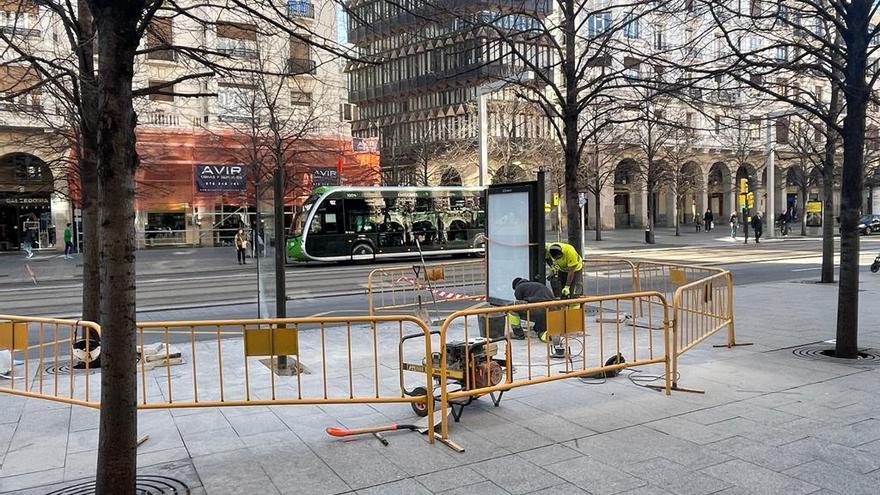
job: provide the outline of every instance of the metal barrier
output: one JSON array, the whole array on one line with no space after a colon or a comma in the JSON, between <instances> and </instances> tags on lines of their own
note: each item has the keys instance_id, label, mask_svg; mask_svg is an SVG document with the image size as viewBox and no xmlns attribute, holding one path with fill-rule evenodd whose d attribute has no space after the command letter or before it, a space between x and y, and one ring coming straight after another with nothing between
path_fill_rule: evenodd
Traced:
<instances>
[{"instance_id":1,"label":"metal barrier","mask_svg":"<svg viewBox=\"0 0 880 495\"><path fill-rule=\"evenodd\" d=\"M99 384L90 383L89 376L96 371L86 362L78 368L76 355L89 355L95 350L92 339L83 338L90 332L100 336L101 329L97 324L85 321L6 315L0 315L0 372L7 373L7 379L0 380L0 392L27 397L48 399L61 402L95 408L99 407ZM73 345L79 338L81 342L76 350Z\"/></svg>"},{"instance_id":2,"label":"metal barrier","mask_svg":"<svg viewBox=\"0 0 880 495\"><path fill-rule=\"evenodd\" d=\"M584 260L583 278L584 294L592 296L597 295L623 294L638 291L637 274L636 265L630 260L615 258L589 257Z\"/></svg>"},{"instance_id":3,"label":"metal barrier","mask_svg":"<svg viewBox=\"0 0 880 495\"><path fill-rule=\"evenodd\" d=\"M368 277L368 290L369 314L374 315L381 311L397 310L417 308L423 305L432 305L436 303L449 303L467 301L485 301L486 261L482 260L436 263L424 266L417 264L406 267L380 268L371 271Z\"/></svg>"},{"instance_id":4,"label":"metal barrier","mask_svg":"<svg viewBox=\"0 0 880 495\"><path fill-rule=\"evenodd\" d=\"M560 301L475 309L456 312L446 319L440 330L441 353L434 366L439 369L440 407L444 411L450 406L457 421L462 408L477 397L489 394L497 405L504 391L523 386L576 377L582 377L626 368L662 364L665 372L657 378L665 380L666 394L671 390L669 339L669 310L664 296L657 292L638 292L618 295L589 297ZM548 333L556 336L564 354L562 361L550 360L551 342L535 342L527 336L523 341L512 340L507 312L517 312L523 320L534 321L534 327L540 327L545 321ZM623 316L646 299L657 303L646 305L649 311L641 318ZM448 416L443 414L440 437L448 442ZM449 390L451 380L457 384L457 389ZM488 339L474 339L481 336Z\"/></svg>"},{"instance_id":5,"label":"metal barrier","mask_svg":"<svg viewBox=\"0 0 880 495\"><path fill-rule=\"evenodd\" d=\"M671 336L673 389L684 391L698 391L678 387L678 358L684 353L702 342L720 330L726 327L728 331L726 344L718 347L732 347L740 345L752 345L747 343L736 344L734 324L733 301L733 277L731 272L722 270L718 273L683 285L676 289L673 298L673 318L674 322Z\"/></svg>"}]
</instances>

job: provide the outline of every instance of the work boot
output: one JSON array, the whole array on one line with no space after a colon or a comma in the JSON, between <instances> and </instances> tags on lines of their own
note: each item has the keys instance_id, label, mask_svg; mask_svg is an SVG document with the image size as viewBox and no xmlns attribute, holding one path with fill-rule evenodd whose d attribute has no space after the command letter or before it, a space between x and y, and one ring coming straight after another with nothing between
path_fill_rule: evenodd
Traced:
<instances>
[{"instance_id":1,"label":"work boot","mask_svg":"<svg viewBox=\"0 0 880 495\"><path fill-rule=\"evenodd\" d=\"M553 345L550 357L556 359L562 359L566 357L566 348L561 345L557 346ZM568 354L570 354L570 348L568 348Z\"/></svg>"},{"instance_id":2,"label":"work boot","mask_svg":"<svg viewBox=\"0 0 880 495\"><path fill-rule=\"evenodd\" d=\"M517 327L513 327L512 330L512 334L511 338L515 340L525 340L525 334L522 328Z\"/></svg>"}]
</instances>

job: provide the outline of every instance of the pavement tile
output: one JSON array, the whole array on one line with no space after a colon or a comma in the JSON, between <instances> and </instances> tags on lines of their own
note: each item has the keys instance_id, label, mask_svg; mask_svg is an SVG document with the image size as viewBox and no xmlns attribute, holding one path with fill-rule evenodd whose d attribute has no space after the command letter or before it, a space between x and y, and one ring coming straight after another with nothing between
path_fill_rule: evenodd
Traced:
<instances>
[{"instance_id":1,"label":"pavement tile","mask_svg":"<svg viewBox=\"0 0 880 495\"><path fill-rule=\"evenodd\" d=\"M263 469L249 462L243 462L248 456L250 452L246 449L217 453L194 458L192 462L207 493L225 495L279 494L279 492Z\"/></svg>"},{"instance_id":2,"label":"pavement tile","mask_svg":"<svg viewBox=\"0 0 880 495\"><path fill-rule=\"evenodd\" d=\"M64 480L64 467L31 472L24 474L0 477L0 493L7 494L19 494L28 488L40 487ZM39 493L46 493L45 489Z\"/></svg>"},{"instance_id":3,"label":"pavement tile","mask_svg":"<svg viewBox=\"0 0 880 495\"><path fill-rule=\"evenodd\" d=\"M565 484L556 485L529 493L528 495L590 495L588 492L570 483L563 483Z\"/></svg>"},{"instance_id":4,"label":"pavement tile","mask_svg":"<svg viewBox=\"0 0 880 495\"><path fill-rule=\"evenodd\" d=\"M604 459L613 453L615 463L630 464L658 457L664 457L691 469L697 469L730 460L729 456L705 447L663 433L643 426L635 426L576 440L571 444L575 449L596 459Z\"/></svg>"},{"instance_id":5,"label":"pavement tile","mask_svg":"<svg viewBox=\"0 0 880 495\"><path fill-rule=\"evenodd\" d=\"M840 493L851 495L866 495L877 494L879 489L877 480L865 475L836 466L823 461L813 461L784 471L784 474L795 477L817 486Z\"/></svg>"},{"instance_id":6,"label":"pavement tile","mask_svg":"<svg viewBox=\"0 0 880 495\"><path fill-rule=\"evenodd\" d=\"M719 432L720 435L733 436L742 436L754 440L766 443L769 445L780 445L792 442L808 436L798 431L793 431L780 427L773 427L740 417L712 424L710 427Z\"/></svg>"},{"instance_id":7,"label":"pavement tile","mask_svg":"<svg viewBox=\"0 0 880 495\"><path fill-rule=\"evenodd\" d=\"M436 492L445 495L471 495L475 494L484 495L509 495L509 493L497 485L489 481L483 481L485 482L478 483L474 485L457 488L448 491Z\"/></svg>"},{"instance_id":8,"label":"pavement tile","mask_svg":"<svg viewBox=\"0 0 880 495\"><path fill-rule=\"evenodd\" d=\"M732 485L719 479L689 470L671 461L661 458L656 458L650 460L620 467L625 471L656 486L675 494L684 495L706 495L715 493Z\"/></svg>"},{"instance_id":9,"label":"pavement tile","mask_svg":"<svg viewBox=\"0 0 880 495\"><path fill-rule=\"evenodd\" d=\"M449 469L441 470L417 477L416 480L430 491L434 493L453 489L464 488L478 484L487 480L481 475L469 467L462 466Z\"/></svg>"},{"instance_id":10,"label":"pavement tile","mask_svg":"<svg viewBox=\"0 0 880 495\"><path fill-rule=\"evenodd\" d=\"M147 467L163 463L190 459L188 451L183 447L178 447L162 450L141 453L139 450L137 463L139 467Z\"/></svg>"},{"instance_id":11,"label":"pavement tile","mask_svg":"<svg viewBox=\"0 0 880 495\"><path fill-rule=\"evenodd\" d=\"M811 453L795 446L798 442L792 443L777 447L749 439L737 436L719 441L708 445L707 447L730 456L776 471L782 471L815 459Z\"/></svg>"},{"instance_id":12,"label":"pavement tile","mask_svg":"<svg viewBox=\"0 0 880 495\"><path fill-rule=\"evenodd\" d=\"M432 493L411 478L406 479L363 489L357 491L357 495L431 495Z\"/></svg>"},{"instance_id":13,"label":"pavement tile","mask_svg":"<svg viewBox=\"0 0 880 495\"><path fill-rule=\"evenodd\" d=\"M188 434L183 434L183 442L191 457L195 458L200 456L211 455L223 452L239 450L246 447L230 426L224 429L216 429Z\"/></svg>"},{"instance_id":14,"label":"pavement tile","mask_svg":"<svg viewBox=\"0 0 880 495\"><path fill-rule=\"evenodd\" d=\"M519 455L512 455L476 463L470 466L475 471L487 479L508 492L514 494L522 494L527 493L558 484L564 483L565 480L559 478L542 468L532 464Z\"/></svg>"},{"instance_id":15,"label":"pavement tile","mask_svg":"<svg viewBox=\"0 0 880 495\"><path fill-rule=\"evenodd\" d=\"M727 462L704 468L700 472L746 489L755 495L774 495L783 494L790 495L807 494L816 491L819 487L789 476L784 475L757 465L740 460L732 460Z\"/></svg>"},{"instance_id":16,"label":"pavement tile","mask_svg":"<svg viewBox=\"0 0 880 495\"><path fill-rule=\"evenodd\" d=\"M853 447L874 441L880 439L880 420L876 419L870 419L847 425L822 429L815 432L814 436L845 446Z\"/></svg>"},{"instance_id":17,"label":"pavement tile","mask_svg":"<svg viewBox=\"0 0 880 495\"><path fill-rule=\"evenodd\" d=\"M710 443L733 436L734 434L723 429L715 428L714 425L706 426L695 422L680 418L674 417L648 423L644 425L670 435L692 442L699 444L705 444Z\"/></svg>"},{"instance_id":18,"label":"pavement tile","mask_svg":"<svg viewBox=\"0 0 880 495\"><path fill-rule=\"evenodd\" d=\"M380 454L377 448L385 448L381 444L356 440L351 442L334 440L326 441L322 444L311 444L311 450L321 458L349 487L356 490L395 481L409 477L408 473Z\"/></svg>"},{"instance_id":19,"label":"pavement tile","mask_svg":"<svg viewBox=\"0 0 880 495\"><path fill-rule=\"evenodd\" d=\"M282 494L299 495L328 495L348 491L350 488L330 466L322 459L310 451L299 446L286 446L278 443L249 448L248 462L258 465L268 476L274 485Z\"/></svg>"},{"instance_id":20,"label":"pavement tile","mask_svg":"<svg viewBox=\"0 0 880 495\"><path fill-rule=\"evenodd\" d=\"M608 495L622 492L647 485L646 481L635 477L621 470L598 461L588 456L585 456L549 465L545 468L561 478L595 495ZM618 460L614 458L613 463L617 464Z\"/></svg>"},{"instance_id":21,"label":"pavement tile","mask_svg":"<svg viewBox=\"0 0 880 495\"><path fill-rule=\"evenodd\" d=\"M620 493L619 495L671 495L669 492L658 487L651 485L646 485L632 490L628 490Z\"/></svg>"},{"instance_id":22,"label":"pavement tile","mask_svg":"<svg viewBox=\"0 0 880 495\"><path fill-rule=\"evenodd\" d=\"M521 452L518 455L531 463L542 467L547 465L583 456L583 454L563 444L554 444L547 446Z\"/></svg>"},{"instance_id":23,"label":"pavement tile","mask_svg":"<svg viewBox=\"0 0 880 495\"><path fill-rule=\"evenodd\" d=\"M68 434L67 451L68 454L93 450L98 449L98 440L99 438L98 429L91 429L87 430L73 431Z\"/></svg>"},{"instance_id":24,"label":"pavement tile","mask_svg":"<svg viewBox=\"0 0 880 495\"><path fill-rule=\"evenodd\" d=\"M826 462L837 466L864 474L880 469L880 455L864 451L860 448L853 448L840 445L823 440L811 437L788 444L784 446L787 452L799 452L810 456L814 459Z\"/></svg>"},{"instance_id":25,"label":"pavement tile","mask_svg":"<svg viewBox=\"0 0 880 495\"><path fill-rule=\"evenodd\" d=\"M228 422L240 437L246 437L266 433L285 431L290 429L271 412L265 411L247 415L239 414L225 417Z\"/></svg>"}]
</instances>

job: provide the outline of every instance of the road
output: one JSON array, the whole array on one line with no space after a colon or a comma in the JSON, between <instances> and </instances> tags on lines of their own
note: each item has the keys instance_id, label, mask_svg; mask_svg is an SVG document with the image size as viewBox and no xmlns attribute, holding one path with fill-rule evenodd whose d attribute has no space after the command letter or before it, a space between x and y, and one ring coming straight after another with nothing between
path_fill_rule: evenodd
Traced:
<instances>
[{"instance_id":1,"label":"road","mask_svg":"<svg viewBox=\"0 0 880 495\"><path fill-rule=\"evenodd\" d=\"M251 267L231 267L209 271L198 270L198 263L140 275L137 283L139 317L145 319L247 318L256 316L256 271ZM736 285L786 280L816 280L821 261L821 242L817 239L763 242L759 245L728 242L710 246L692 246L649 249L594 249L594 243L587 244L592 252L604 256L616 256L719 266L732 270ZM289 316L364 314L367 309L366 285L368 273L375 268L410 267L414 261L368 265L299 265L287 267L288 311ZM79 314L82 287L78 278L40 281L0 281L0 313L27 315L75 317ZM861 263L866 268L880 248L880 239L863 238Z\"/></svg>"}]
</instances>

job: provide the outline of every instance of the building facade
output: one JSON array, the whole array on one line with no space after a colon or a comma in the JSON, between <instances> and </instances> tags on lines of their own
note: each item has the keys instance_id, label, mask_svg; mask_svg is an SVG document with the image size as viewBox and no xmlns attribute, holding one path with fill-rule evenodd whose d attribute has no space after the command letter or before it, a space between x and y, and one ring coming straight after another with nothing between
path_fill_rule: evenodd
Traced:
<instances>
[{"instance_id":1,"label":"building facade","mask_svg":"<svg viewBox=\"0 0 880 495\"><path fill-rule=\"evenodd\" d=\"M490 29L474 29L474 22L482 17L492 18L498 10L526 9L530 16L510 15L503 20L512 31L528 31L551 11L552 2L547 0L459 2L454 5L454 13L441 7L452 3L411 0L400 2L381 0L355 0L347 3L349 14L348 40L355 47L358 61L348 64L349 100L358 107L358 115L352 125L352 134L359 137L378 139L382 157L382 167L386 184L474 184L480 179L476 160L478 119L476 101L478 89L499 80L514 77L526 70L525 64L511 53ZM540 149L551 131L540 109L517 100L511 90L494 92L489 101L488 133L495 146L490 146L490 174L524 178L528 163L542 156ZM551 39L538 37L521 41L537 66L550 68L552 61Z\"/></svg>"},{"instance_id":2,"label":"building facade","mask_svg":"<svg viewBox=\"0 0 880 495\"><path fill-rule=\"evenodd\" d=\"M336 13L333 2L289 0L275 10L246 12L227 8L225 2L178 2L184 11L158 15L147 29L136 65L134 88L148 93L135 100L140 165L136 178L136 224L141 248L164 245L199 246L229 245L238 225L253 226L260 202L256 190L281 161L286 173L285 209L288 222L316 184L312 178L341 173L338 183L378 184L378 156L353 145L342 63L331 47L336 37ZM64 115L69 105L58 92L40 88L41 76L7 51L0 70L0 141L0 249L16 250L26 229L36 230L40 248L62 248L61 232L68 222L78 225L80 196L75 163L76 136ZM64 28L49 9L35 1L0 2L6 26L1 28L18 45L36 54L63 56L71 53ZM214 171L229 172L222 166L241 167L241 179L206 183L202 175Z\"/></svg>"}]
</instances>

